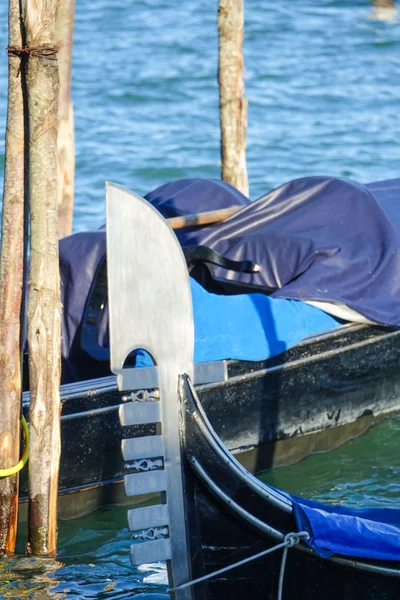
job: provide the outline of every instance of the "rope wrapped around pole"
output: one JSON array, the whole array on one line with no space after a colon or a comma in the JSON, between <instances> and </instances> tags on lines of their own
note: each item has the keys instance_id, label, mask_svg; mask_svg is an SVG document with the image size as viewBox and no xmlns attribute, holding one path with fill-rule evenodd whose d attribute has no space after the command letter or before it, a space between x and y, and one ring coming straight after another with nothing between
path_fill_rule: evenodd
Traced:
<instances>
[{"instance_id":1,"label":"rope wrapped around pole","mask_svg":"<svg viewBox=\"0 0 400 600\"><path fill-rule=\"evenodd\" d=\"M52 60L57 60L57 54L59 50L59 46L45 46L27 47L12 45L6 47L6 53L11 56L22 58L23 56L27 56L29 58L33 57L46 58Z\"/></svg>"}]
</instances>

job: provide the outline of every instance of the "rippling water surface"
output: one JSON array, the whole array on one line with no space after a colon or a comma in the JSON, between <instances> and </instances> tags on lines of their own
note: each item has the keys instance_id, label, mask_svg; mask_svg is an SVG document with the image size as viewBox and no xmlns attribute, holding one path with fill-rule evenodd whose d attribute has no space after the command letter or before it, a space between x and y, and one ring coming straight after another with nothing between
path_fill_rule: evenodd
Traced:
<instances>
[{"instance_id":1,"label":"rippling water surface","mask_svg":"<svg viewBox=\"0 0 400 600\"><path fill-rule=\"evenodd\" d=\"M43 598L126 599L142 592L165 592L167 587L167 576L165 566L160 563L141 566L138 570L131 567L128 548L133 541L127 527L127 507L114 507L101 510L83 518L60 522L59 541L59 557L55 560L32 559L27 557L11 558L0 561L0 599L33 598L39 600ZM391 418L332 452L314 455L294 465L273 470L259 477L270 484L298 495L331 504L346 504L353 507L374 507L398 508L400 503L400 457L398 451L398 442L400 435L400 418ZM22 556L24 550L25 526L22 526L19 537L18 550Z\"/></svg>"},{"instance_id":2,"label":"rippling water surface","mask_svg":"<svg viewBox=\"0 0 400 600\"><path fill-rule=\"evenodd\" d=\"M73 73L73 92L76 126L76 195L74 231L96 227L104 223L104 181L112 180L143 194L176 177L219 177L219 122L218 117L216 0L187 0L183 3L161 0L137 0L123 3L116 0L77 1ZM400 21L385 22L369 19L369 0L298 0L292 1L252 0L246 2L245 44L246 92L249 102L248 152L247 159L252 199L293 178L309 175L347 176L361 182L399 177L400 156ZM23 559L0 563L0 594L4 597L46 597L125 598L148 587L159 589L165 575L162 566L150 566L147 573L130 569L128 551L130 536L126 529L125 509L104 510L82 520L61 524L59 566ZM349 446L356 459L344 449L311 459L295 467L270 474L274 484L330 502L395 504L399 498L397 453L400 422L391 420ZM3 142L6 116L7 56L0 56L0 179L4 162ZM0 46L7 46L7 2L0 3Z\"/></svg>"},{"instance_id":3,"label":"rippling water surface","mask_svg":"<svg viewBox=\"0 0 400 600\"><path fill-rule=\"evenodd\" d=\"M143 194L174 177L220 177L218 116L216 0L187 0L183 3L158 0L137 0L123 4L117 0L98 0L93 3L78 1L73 62L73 91L76 125L76 202L74 228L78 230L100 225L104 220L104 180L115 181ZM369 18L369 0L301 0L291 1L252 0L246 3L245 43L246 93L249 101L248 164L251 197L255 199L270 189L298 176L323 174L348 177L364 182L398 176L400 160L398 93L400 82L400 22L381 22ZM5 53L0 61L0 136L5 133L7 57ZM6 47L6 1L0 4L0 46Z\"/></svg>"},{"instance_id":4,"label":"rippling water surface","mask_svg":"<svg viewBox=\"0 0 400 600\"><path fill-rule=\"evenodd\" d=\"M272 470L263 474L260 478L265 482L299 496L330 504L341 505L345 504L355 508L375 507L400 508L400 456L398 451L400 435L400 418L392 418L373 428L363 435L328 453L315 454L294 465Z\"/></svg>"},{"instance_id":5,"label":"rippling water surface","mask_svg":"<svg viewBox=\"0 0 400 600\"><path fill-rule=\"evenodd\" d=\"M0 598L12 599L21 598L29 598L40 600L49 597L55 599L73 598L92 599L128 599L141 592L165 592L167 577L164 564L160 563L142 566L134 570L130 564L129 547L132 541L130 533L127 529L127 512L125 507L114 507L101 510L83 518L59 522L59 555L56 560L25 557L2 559L0 563ZM25 527L22 526L19 537L18 550L23 553L24 547Z\"/></svg>"}]
</instances>

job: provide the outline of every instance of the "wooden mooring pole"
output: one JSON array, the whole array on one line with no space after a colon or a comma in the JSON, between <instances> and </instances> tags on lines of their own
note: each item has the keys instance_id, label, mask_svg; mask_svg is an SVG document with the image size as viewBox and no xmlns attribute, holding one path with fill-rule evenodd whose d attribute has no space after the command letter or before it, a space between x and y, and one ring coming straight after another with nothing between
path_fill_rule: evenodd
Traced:
<instances>
[{"instance_id":1,"label":"wooden mooring pole","mask_svg":"<svg viewBox=\"0 0 400 600\"><path fill-rule=\"evenodd\" d=\"M21 326L20 322L24 271L24 107L22 87L21 59L9 50L8 67L8 103L2 225L2 241L0 263L0 448L0 469L8 469L18 463L20 447L20 413L22 388L21 377ZM0 477L0 554L11 553L15 551L18 511L18 474L10 476ZM9 48L22 46L19 0L9 0Z\"/></svg>"},{"instance_id":2,"label":"wooden mooring pole","mask_svg":"<svg viewBox=\"0 0 400 600\"><path fill-rule=\"evenodd\" d=\"M222 179L233 185L245 195L249 197L249 189L246 162L247 101L243 95L244 91L243 74L244 65L243 54L244 8L244 0L219 0L218 20L219 42L219 65L218 70L220 106Z\"/></svg>"},{"instance_id":3,"label":"wooden mooring pole","mask_svg":"<svg viewBox=\"0 0 400 600\"><path fill-rule=\"evenodd\" d=\"M58 0L56 19L56 42L60 49L58 55L60 85L59 96L59 119L57 147L57 163L58 167L57 178L57 194L59 226L59 237L63 238L71 234L73 213L74 193L75 154L74 139L74 124L73 107L71 95L72 52L75 8L75 0Z\"/></svg>"},{"instance_id":4,"label":"wooden mooring pole","mask_svg":"<svg viewBox=\"0 0 400 600\"><path fill-rule=\"evenodd\" d=\"M52 555L56 554L57 530L57 498L60 450L60 398L59 394L61 358L60 354L61 316L59 270L56 178L57 174L57 129L59 86L55 24L57 0L23 0L23 18L26 34L26 45L28 49L27 78L29 125L29 182L30 204L30 274L28 304L28 338L30 393L30 430L31 444L29 466L28 550L35 555Z\"/></svg>"}]
</instances>

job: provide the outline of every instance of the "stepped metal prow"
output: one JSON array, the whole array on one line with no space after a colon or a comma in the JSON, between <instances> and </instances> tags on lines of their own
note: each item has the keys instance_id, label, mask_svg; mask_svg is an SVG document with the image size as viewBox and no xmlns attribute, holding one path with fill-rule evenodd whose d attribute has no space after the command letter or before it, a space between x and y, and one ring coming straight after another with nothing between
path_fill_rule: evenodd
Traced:
<instances>
[{"instance_id":1,"label":"stepped metal prow","mask_svg":"<svg viewBox=\"0 0 400 600\"><path fill-rule=\"evenodd\" d=\"M137 471L125 477L126 494L130 496L153 492L166 492L160 496L166 503L130 510L128 517L130 529L137 532L135 537L142 542L131 545L131 557L134 564L164 560L169 561L170 586L175 587L190 580L189 570L182 486L179 430L178 377L186 372L193 379L194 330L191 293L186 261L175 235L163 217L141 197L115 184L106 183L108 287L111 361L111 369L117 375L119 389L133 392L120 407L120 418L123 425L158 423L157 434L123 441L122 449L126 460L131 461L130 468ZM154 370L144 369L142 379L139 369L124 368L125 361L132 351L142 348L152 356L156 366ZM190 589L178 592L175 596L181 600L187 600L192 597Z\"/></svg>"}]
</instances>

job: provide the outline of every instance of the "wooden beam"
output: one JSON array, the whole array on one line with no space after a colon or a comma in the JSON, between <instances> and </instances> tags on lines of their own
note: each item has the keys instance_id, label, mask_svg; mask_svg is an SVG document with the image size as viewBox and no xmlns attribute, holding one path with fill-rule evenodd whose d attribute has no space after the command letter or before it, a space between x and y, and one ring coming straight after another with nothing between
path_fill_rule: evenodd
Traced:
<instances>
[{"instance_id":1,"label":"wooden beam","mask_svg":"<svg viewBox=\"0 0 400 600\"><path fill-rule=\"evenodd\" d=\"M222 222L235 214L244 206L234 206L223 209L219 209L214 211L208 211L194 214L168 218L167 221L172 229L180 229L186 227L200 226Z\"/></svg>"}]
</instances>

